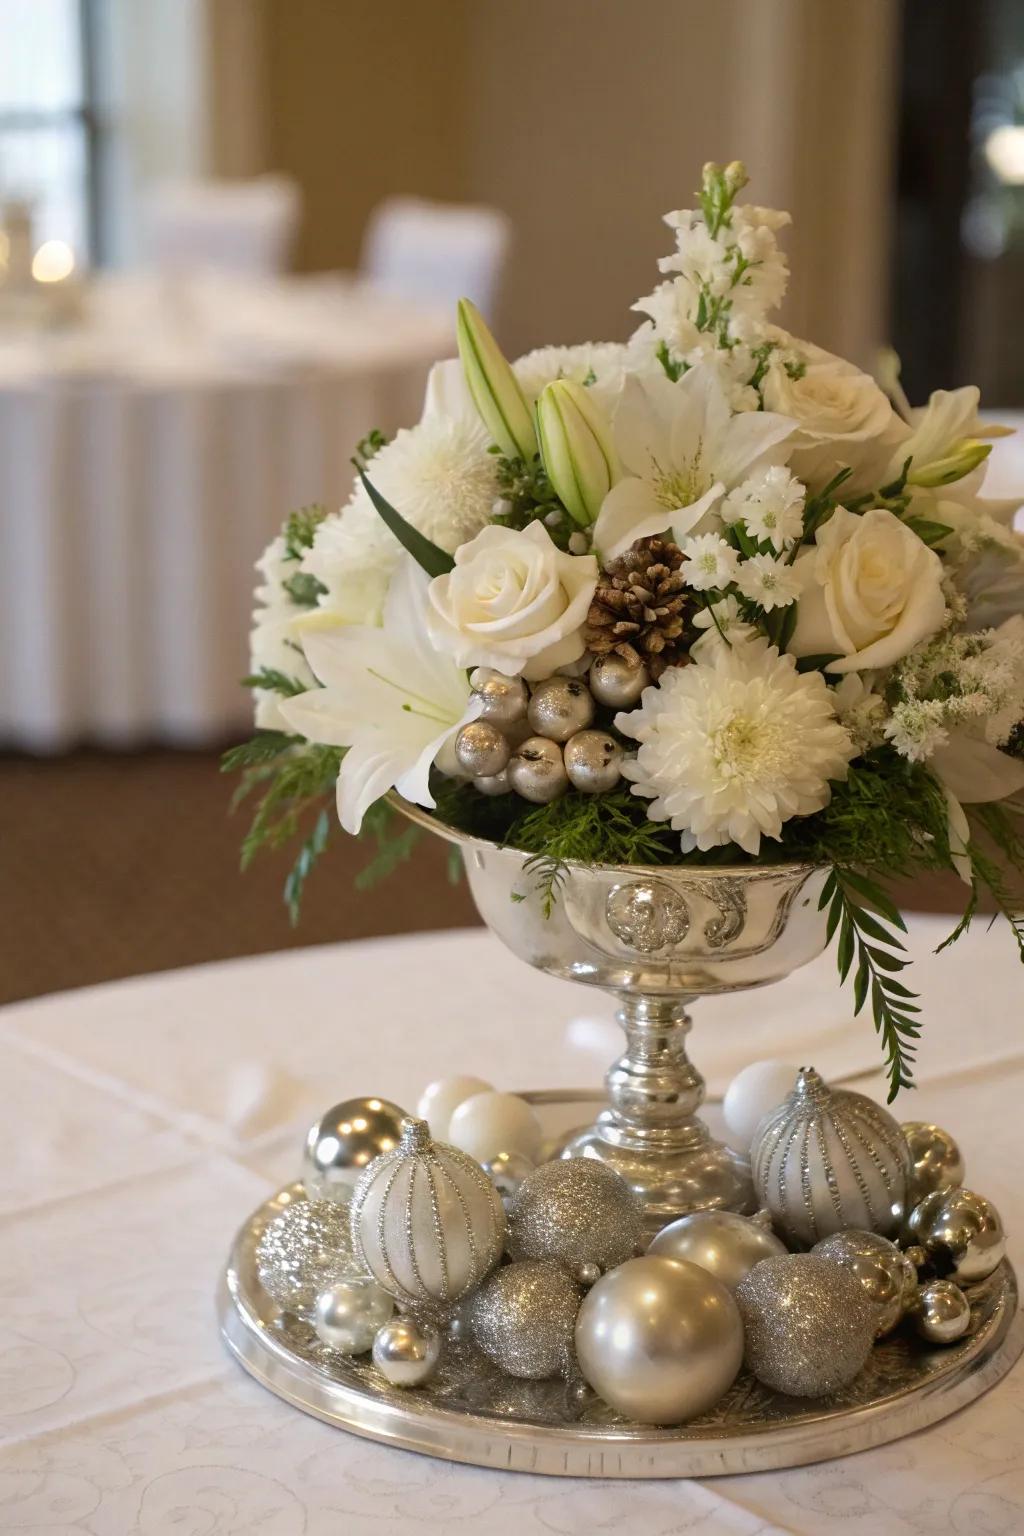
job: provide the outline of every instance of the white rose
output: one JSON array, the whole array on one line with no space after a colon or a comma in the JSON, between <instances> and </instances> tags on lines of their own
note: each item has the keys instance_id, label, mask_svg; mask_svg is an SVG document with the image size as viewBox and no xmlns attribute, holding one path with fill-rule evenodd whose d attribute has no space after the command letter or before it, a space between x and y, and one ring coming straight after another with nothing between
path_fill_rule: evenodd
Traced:
<instances>
[{"instance_id":1,"label":"white rose","mask_svg":"<svg viewBox=\"0 0 1024 1536\"><path fill-rule=\"evenodd\" d=\"M581 632L597 582L597 561L593 555L575 556L560 552L541 522L532 522L523 532L490 525L456 551L454 570L430 582L428 628L431 640L463 666L487 665L510 675L522 673L527 679L540 679L577 660L585 650Z\"/></svg>"},{"instance_id":2,"label":"white rose","mask_svg":"<svg viewBox=\"0 0 1024 1536\"><path fill-rule=\"evenodd\" d=\"M826 669L831 673L843 673L890 666L940 629L946 614L940 558L892 513L883 509L872 509L858 516L839 506L816 535L816 547L799 555L794 568L801 582L796 627L788 648L795 656L830 654L841 657Z\"/></svg>"},{"instance_id":3,"label":"white rose","mask_svg":"<svg viewBox=\"0 0 1024 1536\"><path fill-rule=\"evenodd\" d=\"M804 482L818 485L827 481L841 466L859 470L858 483L884 471L898 439L906 436L908 431L875 381L843 360L816 352L801 375L792 377L782 356L771 356L762 387L766 409L794 418L799 426L792 440L794 450L789 461L794 473Z\"/></svg>"}]
</instances>

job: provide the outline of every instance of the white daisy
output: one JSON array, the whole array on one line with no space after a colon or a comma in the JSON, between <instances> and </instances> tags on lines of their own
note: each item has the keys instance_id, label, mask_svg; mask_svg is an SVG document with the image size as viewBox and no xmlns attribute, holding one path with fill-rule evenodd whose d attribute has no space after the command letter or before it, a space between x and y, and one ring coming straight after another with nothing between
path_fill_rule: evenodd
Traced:
<instances>
[{"instance_id":1,"label":"white daisy","mask_svg":"<svg viewBox=\"0 0 1024 1536\"><path fill-rule=\"evenodd\" d=\"M772 465L758 474L747 479L724 499L721 515L725 523L742 522L750 535L759 542L770 542L776 551L781 552L792 545L802 534L805 487L782 465Z\"/></svg>"},{"instance_id":2,"label":"white daisy","mask_svg":"<svg viewBox=\"0 0 1024 1536\"><path fill-rule=\"evenodd\" d=\"M760 605L766 613L789 605L799 597L801 590L801 583L790 564L767 554L757 554L742 562L735 579L742 594Z\"/></svg>"},{"instance_id":3,"label":"white daisy","mask_svg":"<svg viewBox=\"0 0 1024 1536\"><path fill-rule=\"evenodd\" d=\"M705 591L725 588L736 578L738 561L737 552L718 535L709 533L695 536L683 541L681 548L685 558L681 567L681 573L686 584L696 591Z\"/></svg>"},{"instance_id":4,"label":"white daisy","mask_svg":"<svg viewBox=\"0 0 1024 1536\"><path fill-rule=\"evenodd\" d=\"M717 648L739 648L758 637L758 630L744 618L737 598L730 594L713 604L707 604L694 615L692 624L703 632L690 646L690 656L695 659L701 658L708 659Z\"/></svg>"}]
</instances>

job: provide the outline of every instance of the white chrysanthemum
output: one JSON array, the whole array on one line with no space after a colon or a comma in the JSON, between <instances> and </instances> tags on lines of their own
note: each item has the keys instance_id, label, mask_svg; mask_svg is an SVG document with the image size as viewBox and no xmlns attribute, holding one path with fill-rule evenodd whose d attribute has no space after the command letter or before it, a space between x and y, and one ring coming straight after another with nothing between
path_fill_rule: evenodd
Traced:
<instances>
[{"instance_id":1,"label":"white chrysanthemum","mask_svg":"<svg viewBox=\"0 0 1024 1536\"><path fill-rule=\"evenodd\" d=\"M767 646L750 645L737 652L721 646L709 659L665 671L659 684L644 690L640 710L616 715L616 728L641 743L636 758L626 760L622 772L633 782L633 792L652 800L648 815L654 820L667 820L682 836L682 849L706 851L732 841L751 854L758 854L762 836L778 840L785 821L823 809L831 797L830 780L844 779L855 747L847 731L836 721L831 693L820 673L798 674L793 658Z\"/></svg>"},{"instance_id":2,"label":"white chrysanthemum","mask_svg":"<svg viewBox=\"0 0 1024 1536\"><path fill-rule=\"evenodd\" d=\"M707 533L684 539L681 548L685 558L680 569L683 579L688 586L697 591L705 591L725 588L736 578L738 558L737 552L718 535Z\"/></svg>"},{"instance_id":3,"label":"white chrysanthemum","mask_svg":"<svg viewBox=\"0 0 1024 1536\"><path fill-rule=\"evenodd\" d=\"M595 396L608 411L612 410L626 371L632 371L630 354L625 343L601 342L564 346L548 346L537 349L516 360L513 369L526 397L532 406L546 385L558 379L567 379L591 388Z\"/></svg>"},{"instance_id":4,"label":"white chrysanthemum","mask_svg":"<svg viewBox=\"0 0 1024 1536\"><path fill-rule=\"evenodd\" d=\"M726 497L721 512L724 523L743 522L749 534L758 542L767 541L780 553L794 543L802 534L805 487L783 466L773 465L746 480Z\"/></svg>"},{"instance_id":5,"label":"white chrysanthemum","mask_svg":"<svg viewBox=\"0 0 1024 1536\"><path fill-rule=\"evenodd\" d=\"M694 659L709 659L712 653L719 648L736 650L759 637L759 631L745 619L736 596L728 595L715 603L706 605L694 614L692 622L703 633L690 645L690 656Z\"/></svg>"},{"instance_id":6,"label":"white chrysanthemum","mask_svg":"<svg viewBox=\"0 0 1024 1536\"><path fill-rule=\"evenodd\" d=\"M316 530L313 544L303 560L302 571L315 577L325 589L319 599L318 610L326 616L330 614L341 624L379 625L389 583L402 550L377 513L361 485L342 511L325 519Z\"/></svg>"},{"instance_id":7,"label":"white chrysanthemum","mask_svg":"<svg viewBox=\"0 0 1024 1536\"><path fill-rule=\"evenodd\" d=\"M766 613L789 605L800 597L801 583L789 563L767 554L757 554L741 563L735 579L736 583L743 595L760 605Z\"/></svg>"},{"instance_id":8,"label":"white chrysanthemum","mask_svg":"<svg viewBox=\"0 0 1024 1536\"><path fill-rule=\"evenodd\" d=\"M270 544L256 563L256 568L263 580L254 593L258 604L252 614L253 625L250 636L250 673L257 674L264 670L279 672L306 689L316 684L301 647L299 622L307 610L294 603L283 583L298 571L297 564L286 559L286 541L280 534ZM281 695L272 689L253 689L254 719L258 729L289 730L280 710Z\"/></svg>"}]
</instances>

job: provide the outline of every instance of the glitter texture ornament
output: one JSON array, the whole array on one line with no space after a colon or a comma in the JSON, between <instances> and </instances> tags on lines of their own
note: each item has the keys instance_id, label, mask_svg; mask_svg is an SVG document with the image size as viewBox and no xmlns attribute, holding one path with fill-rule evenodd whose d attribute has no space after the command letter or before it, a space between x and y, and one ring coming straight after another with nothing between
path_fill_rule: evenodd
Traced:
<instances>
[{"instance_id":1,"label":"glitter texture ornament","mask_svg":"<svg viewBox=\"0 0 1024 1536\"><path fill-rule=\"evenodd\" d=\"M525 1179L510 1204L509 1215L508 1252L513 1259L552 1259L576 1274L586 1265L595 1265L606 1271L632 1256L642 1234L643 1206L626 1181L606 1164L586 1158L573 1158L544 1163Z\"/></svg>"},{"instance_id":2,"label":"glitter texture ornament","mask_svg":"<svg viewBox=\"0 0 1024 1536\"><path fill-rule=\"evenodd\" d=\"M916 1206L908 1218L906 1235L911 1243L923 1246L933 1267L939 1270L942 1278L949 1278L961 1285L971 1285L984 1279L994 1272L1005 1255L1006 1241L1002 1221L994 1205L984 1197L965 1188L935 1191Z\"/></svg>"},{"instance_id":3,"label":"glitter texture ornament","mask_svg":"<svg viewBox=\"0 0 1024 1536\"><path fill-rule=\"evenodd\" d=\"M585 681L578 678L555 676L538 683L534 688L527 713L530 726L537 735L562 744L578 732L588 728L594 717L594 701Z\"/></svg>"},{"instance_id":4,"label":"glitter texture ornament","mask_svg":"<svg viewBox=\"0 0 1024 1536\"><path fill-rule=\"evenodd\" d=\"M940 1127L926 1122L906 1122L901 1126L908 1143L912 1164L908 1205L915 1206L929 1194L961 1186L965 1175L965 1163L958 1145L952 1136Z\"/></svg>"},{"instance_id":5,"label":"glitter texture ornament","mask_svg":"<svg viewBox=\"0 0 1024 1536\"><path fill-rule=\"evenodd\" d=\"M402 1315L387 1322L377 1332L372 1345L373 1364L390 1384L406 1388L417 1386L429 1379L436 1368L441 1352L441 1336L438 1330L425 1320Z\"/></svg>"},{"instance_id":6,"label":"glitter texture ornament","mask_svg":"<svg viewBox=\"0 0 1024 1536\"><path fill-rule=\"evenodd\" d=\"M564 746L564 763L569 780L574 787L584 793L603 794L615 787L621 777L621 766L623 751L621 744L607 732L587 729L576 733Z\"/></svg>"},{"instance_id":7,"label":"glitter texture ornament","mask_svg":"<svg viewBox=\"0 0 1024 1536\"><path fill-rule=\"evenodd\" d=\"M470 1303L470 1324L472 1335L483 1352L506 1374L524 1379L543 1379L561 1374L567 1366L582 1290L558 1264L542 1260L527 1260L502 1267L486 1281Z\"/></svg>"},{"instance_id":8,"label":"glitter texture ornament","mask_svg":"<svg viewBox=\"0 0 1024 1536\"><path fill-rule=\"evenodd\" d=\"M358 1355L370 1350L379 1329L392 1315L394 1308L393 1300L375 1281L365 1276L349 1276L325 1288L317 1297L313 1315L314 1328L321 1342L330 1348L346 1355Z\"/></svg>"},{"instance_id":9,"label":"glitter texture ornament","mask_svg":"<svg viewBox=\"0 0 1024 1536\"><path fill-rule=\"evenodd\" d=\"M914 1329L923 1340L936 1344L951 1344L965 1335L969 1328L971 1319L971 1303L957 1285L948 1280L935 1280L922 1287L917 1296L911 1313Z\"/></svg>"},{"instance_id":10,"label":"glitter texture ornament","mask_svg":"<svg viewBox=\"0 0 1024 1536\"><path fill-rule=\"evenodd\" d=\"M327 1198L347 1202L358 1179L366 1168L375 1158L397 1146L405 1111L389 1101L375 1097L361 1097L347 1100L335 1105L319 1120L311 1126L306 1138L303 1165L303 1182L311 1199Z\"/></svg>"},{"instance_id":11,"label":"glitter texture ornament","mask_svg":"<svg viewBox=\"0 0 1024 1536\"><path fill-rule=\"evenodd\" d=\"M503 732L525 719L528 701L528 692L525 684L521 678L507 676L493 669L481 667L475 669L470 676L470 685L473 691L482 701L480 718L494 724Z\"/></svg>"},{"instance_id":12,"label":"glitter texture ornament","mask_svg":"<svg viewBox=\"0 0 1024 1536\"><path fill-rule=\"evenodd\" d=\"M479 1164L457 1148L432 1141L426 1121L409 1119L404 1122L400 1145L370 1166L357 1185L351 1206L353 1248L364 1266L390 1294L408 1305L451 1305L470 1292L500 1259L505 1229L505 1214L499 1195Z\"/></svg>"},{"instance_id":13,"label":"glitter texture ornament","mask_svg":"<svg viewBox=\"0 0 1024 1536\"><path fill-rule=\"evenodd\" d=\"M693 1263L712 1274L732 1291L755 1264L765 1258L787 1253L784 1244L759 1222L731 1212L708 1210L686 1215L665 1227L657 1234L647 1250L650 1256L664 1256Z\"/></svg>"},{"instance_id":14,"label":"glitter texture ornament","mask_svg":"<svg viewBox=\"0 0 1024 1536\"><path fill-rule=\"evenodd\" d=\"M746 1364L755 1377L773 1390L800 1397L828 1396L849 1384L864 1366L873 1343L878 1313L857 1279L846 1269L816 1254L797 1254L763 1260L742 1280L735 1293L744 1328Z\"/></svg>"},{"instance_id":15,"label":"glitter texture ornament","mask_svg":"<svg viewBox=\"0 0 1024 1536\"><path fill-rule=\"evenodd\" d=\"M863 1231L848 1230L831 1236L818 1243L811 1252L841 1265L856 1278L877 1310L876 1337L884 1336L895 1327L917 1295L917 1273L914 1264L895 1244L875 1233Z\"/></svg>"},{"instance_id":16,"label":"glitter texture ornament","mask_svg":"<svg viewBox=\"0 0 1024 1536\"><path fill-rule=\"evenodd\" d=\"M331 1201L296 1198L269 1222L259 1240L256 1251L257 1274L262 1288L283 1309L306 1316L312 1313L318 1294L337 1280L360 1271L360 1266L354 1255L349 1229L348 1206Z\"/></svg>"},{"instance_id":17,"label":"glitter texture ornament","mask_svg":"<svg viewBox=\"0 0 1024 1536\"><path fill-rule=\"evenodd\" d=\"M485 720L475 720L462 727L455 739L454 750L457 761L461 769L470 776L492 776L501 773L507 766L511 751L509 743L497 725Z\"/></svg>"},{"instance_id":18,"label":"glitter texture ornament","mask_svg":"<svg viewBox=\"0 0 1024 1536\"><path fill-rule=\"evenodd\" d=\"M520 744L510 759L507 771L509 785L515 793L533 803L543 804L551 802L565 792L568 787L568 777L565 769L562 750L558 743L541 736L530 736Z\"/></svg>"},{"instance_id":19,"label":"glitter texture ornament","mask_svg":"<svg viewBox=\"0 0 1024 1536\"><path fill-rule=\"evenodd\" d=\"M895 1119L862 1093L828 1088L814 1069L801 1069L791 1095L760 1124L751 1153L754 1186L761 1203L770 1210L776 1228L791 1246L810 1245L833 1233L851 1228L896 1235L905 1216L910 1160L905 1138Z\"/></svg>"}]
</instances>

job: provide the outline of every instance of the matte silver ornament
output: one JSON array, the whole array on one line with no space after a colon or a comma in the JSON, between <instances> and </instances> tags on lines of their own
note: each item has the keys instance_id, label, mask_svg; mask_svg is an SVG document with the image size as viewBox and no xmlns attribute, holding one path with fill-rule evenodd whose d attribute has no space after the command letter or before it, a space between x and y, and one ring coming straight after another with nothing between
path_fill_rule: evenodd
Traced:
<instances>
[{"instance_id":1,"label":"matte silver ornament","mask_svg":"<svg viewBox=\"0 0 1024 1536\"><path fill-rule=\"evenodd\" d=\"M802 1397L828 1396L847 1386L865 1365L874 1339L877 1313L859 1281L846 1269L815 1253L770 1258L755 1266L737 1288L735 1295L743 1323L746 1365L760 1382L776 1391Z\"/></svg>"},{"instance_id":2,"label":"matte silver ornament","mask_svg":"<svg viewBox=\"0 0 1024 1536\"><path fill-rule=\"evenodd\" d=\"M507 771L510 786L514 792L533 803L543 804L551 802L565 792L569 783L564 764L562 749L557 743L541 736L530 736L521 744L510 757Z\"/></svg>"},{"instance_id":3,"label":"matte silver ornament","mask_svg":"<svg viewBox=\"0 0 1024 1536\"><path fill-rule=\"evenodd\" d=\"M312 1313L318 1294L335 1281L361 1268L354 1254L349 1230L348 1207L332 1201L313 1201L300 1197L289 1203L265 1228L256 1250L257 1273L263 1290L284 1309L307 1317Z\"/></svg>"},{"instance_id":4,"label":"matte silver ornament","mask_svg":"<svg viewBox=\"0 0 1024 1536\"><path fill-rule=\"evenodd\" d=\"M480 793L490 796L497 796L510 793L511 789L507 768L497 774L488 776L478 776L473 779L474 786Z\"/></svg>"},{"instance_id":5,"label":"matte silver ornament","mask_svg":"<svg viewBox=\"0 0 1024 1536\"><path fill-rule=\"evenodd\" d=\"M743 1359L743 1330L733 1294L715 1277L694 1264L664 1257L647 1256L626 1262L602 1277L584 1297L575 1328L575 1347L580 1370L591 1387L616 1411L640 1423L679 1424L713 1407L733 1383Z\"/></svg>"},{"instance_id":6,"label":"matte silver ornament","mask_svg":"<svg viewBox=\"0 0 1024 1536\"><path fill-rule=\"evenodd\" d=\"M1005 1256L1006 1242L1002 1221L994 1205L984 1197L966 1189L935 1190L913 1209L907 1223L907 1237L924 1247L930 1261L946 1277L961 1285L971 1285L989 1277Z\"/></svg>"},{"instance_id":7,"label":"matte silver ornament","mask_svg":"<svg viewBox=\"0 0 1024 1536\"><path fill-rule=\"evenodd\" d=\"M327 1198L347 1202L359 1177L375 1158L397 1146L405 1112L397 1105L378 1096L352 1098L335 1105L319 1120L311 1126L306 1138L303 1161L303 1183L311 1199Z\"/></svg>"},{"instance_id":8,"label":"matte silver ornament","mask_svg":"<svg viewBox=\"0 0 1024 1536\"><path fill-rule=\"evenodd\" d=\"M506 1206L510 1202L523 1182L534 1170L535 1164L522 1153L513 1151L499 1153L481 1164Z\"/></svg>"},{"instance_id":9,"label":"matte silver ornament","mask_svg":"<svg viewBox=\"0 0 1024 1536\"><path fill-rule=\"evenodd\" d=\"M902 1128L908 1143L912 1164L910 1183L909 1205L914 1206L930 1193L961 1186L965 1175L965 1163L958 1145L952 1136L939 1126L925 1122L904 1122Z\"/></svg>"},{"instance_id":10,"label":"matte silver ornament","mask_svg":"<svg viewBox=\"0 0 1024 1536\"><path fill-rule=\"evenodd\" d=\"M588 794L603 794L614 788L621 778L621 763L624 755L622 745L607 732L589 729L579 731L566 742L564 749L564 763L569 780L576 789Z\"/></svg>"},{"instance_id":11,"label":"matte silver ornament","mask_svg":"<svg viewBox=\"0 0 1024 1536\"><path fill-rule=\"evenodd\" d=\"M410 1316L399 1316L388 1321L378 1331L372 1343L372 1363L392 1385L408 1388L418 1386L430 1378L436 1368L441 1352L441 1335L435 1327L424 1319L417 1319Z\"/></svg>"},{"instance_id":12,"label":"matte silver ornament","mask_svg":"<svg viewBox=\"0 0 1024 1536\"><path fill-rule=\"evenodd\" d=\"M848 1230L823 1239L811 1250L814 1254L841 1265L856 1278L877 1310L876 1337L883 1337L896 1326L917 1296L917 1271L910 1259L893 1243L874 1232Z\"/></svg>"},{"instance_id":13,"label":"matte silver ornament","mask_svg":"<svg viewBox=\"0 0 1024 1536\"><path fill-rule=\"evenodd\" d=\"M911 1316L915 1330L922 1339L935 1344L951 1344L965 1335L971 1323L971 1304L961 1289L950 1280L934 1280L920 1288Z\"/></svg>"},{"instance_id":14,"label":"matte silver ornament","mask_svg":"<svg viewBox=\"0 0 1024 1536\"><path fill-rule=\"evenodd\" d=\"M852 1228L896 1236L906 1213L910 1157L905 1138L896 1120L864 1094L829 1088L814 1069L802 1068L791 1095L760 1124L750 1151L755 1190L761 1203L770 1210L776 1227L790 1246L810 1246L833 1232Z\"/></svg>"},{"instance_id":15,"label":"matte silver ornament","mask_svg":"<svg viewBox=\"0 0 1024 1536\"><path fill-rule=\"evenodd\" d=\"M709 1210L696 1212L681 1218L662 1229L651 1243L647 1251L651 1256L663 1256L694 1263L718 1279L732 1292L755 1264L765 1258L785 1254L787 1250L782 1242L759 1222L732 1212Z\"/></svg>"},{"instance_id":16,"label":"matte silver ornament","mask_svg":"<svg viewBox=\"0 0 1024 1536\"><path fill-rule=\"evenodd\" d=\"M626 1181L607 1165L585 1157L544 1163L524 1180L509 1205L507 1250L512 1259L552 1259L576 1274L584 1265L596 1264L605 1271L632 1257L642 1234L644 1209Z\"/></svg>"},{"instance_id":17,"label":"matte silver ornament","mask_svg":"<svg viewBox=\"0 0 1024 1536\"><path fill-rule=\"evenodd\" d=\"M585 681L579 678L554 676L536 684L533 690L527 712L530 725L537 734L556 742L563 743L576 733L589 727L594 717L594 701Z\"/></svg>"},{"instance_id":18,"label":"matte silver ornament","mask_svg":"<svg viewBox=\"0 0 1024 1536\"><path fill-rule=\"evenodd\" d=\"M470 688L482 699L481 719L491 722L504 732L508 728L526 719L529 692L521 677L511 677L491 668L477 667L470 676Z\"/></svg>"},{"instance_id":19,"label":"matte silver ornament","mask_svg":"<svg viewBox=\"0 0 1024 1536\"><path fill-rule=\"evenodd\" d=\"M528 1379L546 1379L566 1371L582 1292L570 1275L556 1263L533 1259L507 1265L488 1278L469 1304L472 1335L483 1352L508 1375Z\"/></svg>"},{"instance_id":20,"label":"matte silver ornament","mask_svg":"<svg viewBox=\"0 0 1024 1536\"><path fill-rule=\"evenodd\" d=\"M507 739L496 725L486 720L476 719L463 726L455 737L454 750L459 766L472 777L491 776L499 774L507 767L511 750Z\"/></svg>"},{"instance_id":21,"label":"matte silver ornament","mask_svg":"<svg viewBox=\"0 0 1024 1536\"><path fill-rule=\"evenodd\" d=\"M379 1328L392 1316L394 1305L392 1298L369 1277L352 1275L327 1287L316 1297L313 1320L315 1330L322 1344L343 1354L354 1356L370 1351Z\"/></svg>"},{"instance_id":22,"label":"matte silver ornament","mask_svg":"<svg viewBox=\"0 0 1024 1536\"><path fill-rule=\"evenodd\" d=\"M590 669L588 682L593 696L598 703L609 708L626 709L637 703L643 690L652 681L644 664L633 665L616 653L612 652L595 660Z\"/></svg>"}]
</instances>

